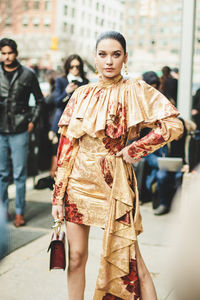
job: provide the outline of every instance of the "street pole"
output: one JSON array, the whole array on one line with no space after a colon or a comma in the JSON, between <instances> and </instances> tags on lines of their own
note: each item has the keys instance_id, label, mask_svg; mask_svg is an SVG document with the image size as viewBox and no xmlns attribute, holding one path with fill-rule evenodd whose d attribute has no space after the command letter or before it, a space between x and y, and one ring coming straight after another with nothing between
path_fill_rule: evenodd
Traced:
<instances>
[{"instance_id":1,"label":"street pole","mask_svg":"<svg viewBox=\"0 0 200 300\"><path fill-rule=\"evenodd\" d=\"M189 120L191 116L192 96L192 85L193 63L194 45L195 23L196 13L195 15L196 9L196 0L183 0L183 4L182 27L182 37L181 48L180 69L180 73L178 89L178 109L181 115L184 119Z\"/></svg>"}]
</instances>

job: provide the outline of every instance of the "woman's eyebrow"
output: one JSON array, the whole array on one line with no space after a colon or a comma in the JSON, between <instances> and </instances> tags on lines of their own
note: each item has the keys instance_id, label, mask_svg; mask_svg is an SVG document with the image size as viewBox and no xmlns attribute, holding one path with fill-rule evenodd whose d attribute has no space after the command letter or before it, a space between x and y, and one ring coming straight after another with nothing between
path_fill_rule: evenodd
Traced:
<instances>
[{"instance_id":1,"label":"woman's eyebrow","mask_svg":"<svg viewBox=\"0 0 200 300\"><path fill-rule=\"evenodd\" d=\"M119 50L115 50L111 52L114 53L120 52L121 53L123 51ZM99 48L98 52L107 52L104 50L100 50Z\"/></svg>"}]
</instances>

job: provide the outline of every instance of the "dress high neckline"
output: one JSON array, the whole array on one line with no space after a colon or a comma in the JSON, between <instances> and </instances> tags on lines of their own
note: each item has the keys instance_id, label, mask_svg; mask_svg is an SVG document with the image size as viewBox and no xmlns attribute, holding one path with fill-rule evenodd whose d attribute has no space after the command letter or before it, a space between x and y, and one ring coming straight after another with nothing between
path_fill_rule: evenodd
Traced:
<instances>
[{"instance_id":1,"label":"dress high neckline","mask_svg":"<svg viewBox=\"0 0 200 300\"><path fill-rule=\"evenodd\" d=\"M124 77L120 74L111 79L107 79L103 78L102 74L101 76L100 74L98 84L103 87L109 87L114 85L115 84L119 83L123 78Z\"/></svg>"}]
</instances>

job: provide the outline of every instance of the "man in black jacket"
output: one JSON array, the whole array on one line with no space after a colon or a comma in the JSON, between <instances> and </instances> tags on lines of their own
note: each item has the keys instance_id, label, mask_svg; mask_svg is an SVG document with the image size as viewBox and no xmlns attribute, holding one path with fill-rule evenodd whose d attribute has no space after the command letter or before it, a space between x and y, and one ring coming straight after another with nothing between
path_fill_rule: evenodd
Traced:
<instances>
[{"instance_id":1,"label":"man in black jacket","mask_svg":"<svg viewBox=\"0 0 200 300\"><path fill-rule=\"evenodd\" d=\"M0 70L0 199L4 204L8 212L8 194L9 176L10 172L9 167L9 158L11 154L13 170L13 176L16 187L16 216L14 224L17 227L24 225L25 194L26 178L27 161L29 138L29 133L32 131L39 116L40 108L43 101L43 97L37 78L32 70L20 64L17 59L18 52L17 49L17 45L15 41L4 37L0 42L1 59ZM30 113L29 104L29 97L32 92L36 101L34 112Z\"/></svg>"}]
</instances>

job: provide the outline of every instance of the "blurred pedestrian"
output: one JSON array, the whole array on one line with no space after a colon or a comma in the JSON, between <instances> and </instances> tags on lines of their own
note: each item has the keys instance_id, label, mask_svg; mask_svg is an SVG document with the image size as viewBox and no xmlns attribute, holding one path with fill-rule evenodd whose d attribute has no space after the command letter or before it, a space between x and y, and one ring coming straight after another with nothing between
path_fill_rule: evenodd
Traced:
<instances>
[{"instance_id":1,"label":"blurred pedestrian","mask_svg":"<svg viewBox=\"0 0 200 300\"><path fill-rule=\"evenodd\" d=\"M85 277L85 269L88 253L88 238L91 225L105 228L100 270L95 293L93 300L121 299L146 299L156 300L157 298L153 282L141 256L137 242L137 236L142 230L137 185L132 168L132 164L148 154L156 150L182 133L182 124L176 117L178 113L175 107L158 91L148 85L144 81L124 79L121 75L122 66L127 62L126 42L123 36L118 32L110 31L102 34L97 40L95 57L96 67L100 74L99 81L82 87L76 90L68 103L59 123L61 136L58 151L58 167L54 189L52 214L55 219L63 219L63 205L65 205L65 218L67 222L66 228L69 246L68 288L70 300L84 299ZM140 139L139 134L141 129L146 126L154 129L148 135ZM127 139L135 140L127 147Z\"/></svg>"},{"instance_id":2,"label":"blurred pedestrian","mask_svg":"<svg viewBox=\"0 0 200 300\"><path fill-rule=\"evenodd\" d=\"M172 68L171 73L172 77L178 80L179 78L179 69L175 67L176 68Z\"/></svg>"},{"instance_id":3,"label":"blurred pedestrian","mask_svg":"<svg viewBox=\"0 0 200 300\"><path fill-rule=\"evenodd\" d=\"M143 79L146 83L150 85L156 89L159 89L160 85L160 80L156 73L153 71L148 71L146 72L142 75Z\"/></svg>"},{"instance_id":4,"label":"blurred pedestrian","mask_svg":"<svg viewBox=\"0 0 200 300\"><path fill-rule=\"evenodd\" d=\"M56 163L56 155L58 144L59 135L58 134L58 123L65 107L70 99L73 92L79 87L88 83L88 79L86 77L84 70L84 65L83 61L80 56L76 54L71 54L66 60L64 64L64 76L56 78L55 87L52 96L53 96L55 105L56 105L56 110L52 119L51 130L49 136L52 142L52 149L53 147L52 156L52 160L50 174L53 179L54 177L57 166Z\"/></svg>"},{"instance_id":5,"label":"blurred pedestrian","mask_svg":"<svg viewBox=\"0 0 200 300\"><path fill-rule=\"evenodd\" d=\"M192 117L197 126L197 129L200 130L200 89L198 89L193 97L192 113Z\"/></svg>"},{"instance_id":6,"label":"blurred pedestrian","mask_svg":"<svg viewBox=\"0 0 200 300\"><path fill-rule=\"evenodd\" d=\"M39 116L41 104L43 100L43 96L41 92L37 78L32 70L20 64L17 59L18 53L16 41L4 37L0 42L1 59L2 61L0 65L0 101L0 198L4 204L8 214L8 190L10 169L9 166L9 158L11 153L14 183L16 184L16 217L13 224L17 227L25 224L24 216L25 204L26 176L28 148L29 142L29 133L32 131ZM30 114L28 103L29 103L29 97L32 92L36 101L36 105L33 114Z\"/></svg>"},{"instance_id":7,"label":"blurred pedestrian","mask_svg":"<svg viewBox=\"0 0 200 300\"><path fill-rule=\"evenodd\" d=\"M165 65L162 69L162 75L160 78L161 83L160 87L160 91L176 106L177 104L177 97L178 85L178 81L177 79L172 77L171 72L171 71L170 67L166 66Z\"/></svg>"}]
</instances>

